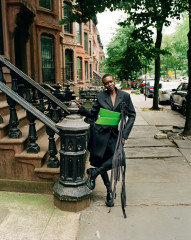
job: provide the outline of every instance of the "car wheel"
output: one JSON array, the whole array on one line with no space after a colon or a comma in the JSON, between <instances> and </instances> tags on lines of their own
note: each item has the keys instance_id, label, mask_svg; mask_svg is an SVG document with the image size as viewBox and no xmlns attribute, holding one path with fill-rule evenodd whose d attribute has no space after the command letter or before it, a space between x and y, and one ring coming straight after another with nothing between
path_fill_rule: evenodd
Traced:
<instances>
[{"instance_id":1,"label":"car wheel","mask_svg":"<svg viewBox=\"0 0 191 240\"><path fill-rule=\"evenodd\" d=\"M170 99L171 110L176 110L176 108L174 104L173 98Z\"/></svg>"},{"instance_id":2,"label":"car wheel","mask_svg":"<svg viewBox=\"0 0 191 240\"><path fill-rule=\"evenodd\" d=\"M184 101L182 104L182 112L183 116L186 116L186 103Z\"/></svg>"}]
</instances>

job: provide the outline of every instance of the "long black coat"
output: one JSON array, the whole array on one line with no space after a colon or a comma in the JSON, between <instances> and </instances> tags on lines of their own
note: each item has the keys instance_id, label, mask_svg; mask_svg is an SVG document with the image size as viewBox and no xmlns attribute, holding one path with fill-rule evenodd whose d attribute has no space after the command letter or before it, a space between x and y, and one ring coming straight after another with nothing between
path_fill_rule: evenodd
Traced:
<instances>
[{"instance_id":1,"label":"long black coat","mask_svg":"<svg viewBox=\"0 0 191 240\"><path fill-rule=\"evenodd\" d=\"M126 103L128 107L127 112L127 116L128 118L126 126L122 134L123 138L127 139L130 133L134 123L135 119L136 113L129 94L123 91L116 89L117 93L114 107L111 100L110 94L108 90L101 92L97 94L97 99L91 109L92 110L89 110L83 107L80 108L79 111L80 114L89 118L96 119L98 118L98 116L100 108L102 108L113 111L117 112L121 112L120 109L120 105L123 101L124 102ZM109 142L109 144L113 147L111 147L113 154L114 152L116 143L118 135L118 126L114 126L102 125L94 124L92 129L91 131L90 138L88 146L88 149L92 155L102 158L104 157L104 154ZM112 139L111 137L112 134Z\"/></svg>"}]
</instances>

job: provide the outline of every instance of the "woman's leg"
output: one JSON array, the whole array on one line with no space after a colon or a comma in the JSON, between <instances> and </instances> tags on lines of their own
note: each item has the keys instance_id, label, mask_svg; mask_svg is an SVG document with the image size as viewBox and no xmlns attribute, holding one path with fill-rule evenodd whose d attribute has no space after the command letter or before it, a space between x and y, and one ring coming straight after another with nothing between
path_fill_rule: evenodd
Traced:
<instances>
[{"instance_id":1,"label":"woman's leg","mask_svg":"<svg viewBox=\"0 0 191 240\"><path fill-rule=\"evenodd\" d=\"M114 206L113 195L112 197L112 192L109 179L108 173L106 171L102 173L101 172L101 176L105 186L106 186L107 191L106 202L105 202L108 207L112 207Z\"/></svg>"},{"instance_id":2,"label":"woman's leg","mask_svg":"<svg viewBox=\"0 0 191 240\"><path fill-rule=\"evenodd\" d=\"M95 187L95 179L96 179L98 175L103 174L101 173L105 174L105 171L107 174L107 171L112 169L112 157L110 157L107 161L103 162L101 166L96 168L91 168L87 169L88 178L87 181L87 185L89 189L93 190Z\"/></svg>"}]
</instances>

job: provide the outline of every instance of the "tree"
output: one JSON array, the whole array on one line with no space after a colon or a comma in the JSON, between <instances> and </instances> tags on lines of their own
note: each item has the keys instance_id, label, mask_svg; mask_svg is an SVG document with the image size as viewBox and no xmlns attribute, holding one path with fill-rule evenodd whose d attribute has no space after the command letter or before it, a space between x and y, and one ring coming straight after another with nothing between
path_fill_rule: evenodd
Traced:
<instances>
[{"instance_id":1,"label":"tree","mask_svg":"<svg viewBox=\"0 0 191 240\"><path fill-rule=\"evenodd\" d=\"M180 18L180 13L182 13L185 9L189 9L189 24L190 28L188 36L189 45L188 56L189 81L188 90L188 102L187 107L186 122L184 130L184 134L191 134L191 9L191 0L128 0L124 1L118 0L107 0L103 1L97 0L76 0L74 5L71 5L72 14L70 18L60 21L60 24L66 23L72 21L82 22L86 22L91 19L95 18L97 13L102 12L107 8L112 11L116 9L121 9L128 13L128 19L124 23L131 21L140 33L142 32L142 37L149 40L151 32L154 32L149 28L153 27L156 31L156 35L155 48L158 53L155 58L155 84L154 88L155 94L153 100L153 109L158 109L158 93L160 74L160 54L162 39L162 30L164 26L170 26L170 19L176 18Z\"/></svg>"},{"instance_id":2,"label":"tree","mask_svg":"<svg viewBox=\"0 0 191 240\"><path fill-rule=\"evenodd\" d=\"M186 120L183 133L185 135L191 135L191 0L189 0L189 29L188 38L189 48L187 52L188 58L188 64L189 78L188 89L187 102L186 119Z\"/></svg>"},{"instance_id":3,"label":"tree","mask_svg":"<svg viewBox=\"0 0 191 240\"><path fill-rule=\"evenodd\" d=\"M137 1L137 0L130 1L126 6L126 11L129 15L129 18L127 19L127 23L132 22L136 28L136 33L142 33L143 37L143 42L145 37L146 40L151 42L155 28L156 31L155 50L155 83L154 87L153 108L155 110L159 109L158 106L158 94L160 75L160 55L165 52L161 52L162 36L162 31L164 26L169 26L170 22L169 18L180 18L180 14L184 9L185 5L184 2L176 0L172 1L173 0L162 0L158 1L144 0Z\"/></svg>"},{"instance_id":4,"label":"tree","mask_svg":"<svg viewBox=\"0 0 191 240\"><path fill-rule=\"evenodd\" d=\"M105 72L109 72L116 76L117 78L121 80L125 79L132 80L136 78L137 78L137 72L139 72L139 70L145 66L145 60L144 56L148 56L146 57L150 59L152 58L152 54L150 50L146 44L138 39L136 39L132 38L131 34L133 31L133 27L129 26L125 26L127 27L122 27L118 29L112 40L109 44L107 48L107 53L108 57L105 59L104 63L105 67L104 68Z\"/></svg>"}]
</instances>

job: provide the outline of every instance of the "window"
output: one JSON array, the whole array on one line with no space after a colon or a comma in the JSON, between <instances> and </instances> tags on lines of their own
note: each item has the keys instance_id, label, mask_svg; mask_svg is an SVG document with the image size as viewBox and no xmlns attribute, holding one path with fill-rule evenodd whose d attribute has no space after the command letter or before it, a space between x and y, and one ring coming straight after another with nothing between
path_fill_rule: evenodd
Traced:
<instances>
[{"instance_id":1,"label":"window","mask_svg":"<svg viewBox=\"0 0 191 240\"><path fill-rule=\"evenodd\" d=\"M90 64L90 79L92 79L92 64Z\"/></svg>"},{"instance_id":2,"label":"window","mask_svg":"<svg viewBox=\"0 0 191 240\"><path fill-rule=\"evenodd\" d=\"M2 18L2 13L1 4L1 0L0 1L0 54L4 55L2 54L4 54L4 50L3 37L3 33Z\"/></svg>"},{"instance_id":3,"label":"window","mask_svg":"<svg viewBox=\"0 0 191 240\"><path fill-rule=\"evenodd\" d=\"M77 58L77 81L82 81L82 58L78 57Z\"/></svg>"},{"instance_id":4,"label":"window","mask_svg":"<svg viewBox=\"0 0 191 240\"><path fill-rule=\"evenodd\" d=\"M88 80L88 61L85 61L85 80Z\"/></svg>"},{"instance_id":5,"label":"window","mask_svg":"<svg viewBox=\"0 0 191 240\"><path fill-rule=\"evenodd\" d=\"M50 10L54 10L52 8L52 0L39 0L39 6L46 9Z\"/></svg>"},{"instance_id":6,"label":"window","mask_svg":"<svg viewBox=\"0 0 191 240\"><path fill-rule=\"evenodd\" d=\"M88 50L88 37L87 33L84 33L84 48L87 53Z\"/></svg>"},{"instance_id":7,"label":"window","mask_svg":"<svg viewBox=\"0 0 191 240\"><path fill-rule=\"evenodd\" d=\"M54 38L46 35L41 35L41 52L42 70L42 78L44 83L55 83L55 71L54 54Z\"/></svg>"},{"instance_id":8,"label":"window","mask_svg":"<svg viewBox=\"0 0 191 240\"><path fill-rule=\"evenodd\" d=\"M71 13L70 4L65 2L64 3L64 19L68 19L70 17ZM72 33L72 23L67 23L69 24L65 24L64 27L64 31L67 33Z\"/></svg>"},{"instance_id":9,"label":"window","mask_svg":"<svg viewBox=\"0 0 191 240\"><path fill-rule=\"evenodd\" d=\"M81 24L77 23L76 24L76 42L79 46L80 45L82 44L81 39Z\"/></svg>"},{"instance_id":10,"label":"window","mask_svg":"<svg viewBox=\"0 0 191 240\"><path fill-rule=\"evenodd\" d=\"M183 91L187 91L188 89L188 83L184 83L182 89Z\"/></svg>"},{"instance_id":11,"label":"window","mask_svg":"<svg viewBox=\"0 0 191 240\"><path fill-rule=\"evenodd\" d=\"M91 43L91 41L89 41L89 55L92 56Z\"/></svg>"},{"instance_id":12,"label":"window","mask_svg":"<svg viewBox=\"0 0 191 240\"><path fill-rule=\"evenodd\" d=\"M65 53L65 77L66 81L74 80L73 79L73 51L71 50L66 50Z\"/></svg>"}]
</instances>

